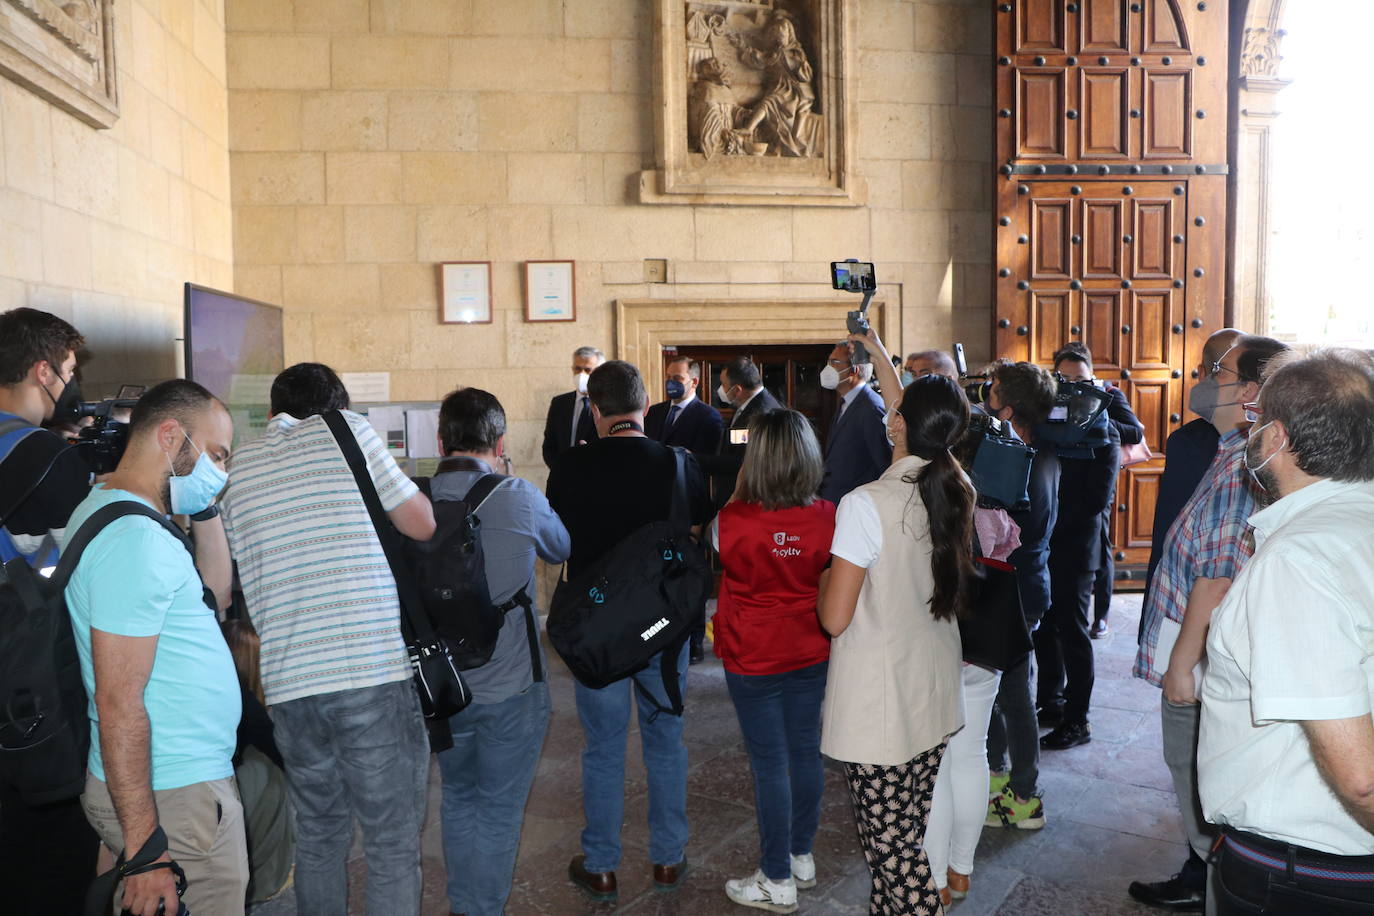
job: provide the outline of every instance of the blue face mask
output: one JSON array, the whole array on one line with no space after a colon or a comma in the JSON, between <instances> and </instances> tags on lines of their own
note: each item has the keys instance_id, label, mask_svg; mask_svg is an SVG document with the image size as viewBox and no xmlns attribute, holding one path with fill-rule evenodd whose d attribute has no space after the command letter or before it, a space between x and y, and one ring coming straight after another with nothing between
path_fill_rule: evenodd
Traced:
<instances>
[{"instance_id":1,"label":"blue face mask","mask_svg":"<svg viewBox=\"0 0 1374 916\"><path fill-rule=\"evenodd\" d=\"M914 376L910 371L902 370L900 377L900 385L904 388L910 385L914 380Z\"/></svg>"},{"instance_id":2,"label":"blue face mask","mask_svg":"<svg viewBox=\"0 0 1374 916\"><path fill-rule=\"evenodd\" d=\"M192 515L208 509L227 481L227 474L216 465L206 452L202 451L190 474L183 476L172 474L169 479L171 513L181 515ZM194 445L183 429L183 435L189 444Z\"/></svg>"},{"instance_id":3,"label":"blue face mask","mask_svg":"<svg viewBox=\"0 0 1374 916\"><path fill-rule=\"evenodd\" d=\"M675 401L679 400L684 397L686 391L683 383L675 379L667 379L665 386L666 395L669 399Z\"/></svg>"}]
</instances>

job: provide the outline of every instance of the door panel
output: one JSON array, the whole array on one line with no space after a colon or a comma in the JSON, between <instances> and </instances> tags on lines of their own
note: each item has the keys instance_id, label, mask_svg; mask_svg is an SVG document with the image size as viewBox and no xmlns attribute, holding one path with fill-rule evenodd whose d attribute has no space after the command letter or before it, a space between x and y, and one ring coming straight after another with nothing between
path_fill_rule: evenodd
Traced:
<instances>
[{"instance_id":1,"label":"door panel","mask_svg":"<svg viewBox=\"0 0 1374 916\"><path fill-rule=\"evenodd\" d=\"M1226 228L1226 63L1228 59L1228 0L1077 0L1021 0L996 6L996 106L1010 116L996 118L997 168L993 353L1049 365L1053 352L1067 340L1081 340L1093 350L1096 375L1122 387L1146 428L1146 440L1158 458L1122 472L1115 535L1128 573L1146 561L1164 442L1183 422L1183 406L1202 344L1210 332L1222 327Z\"/></svg>"}]
</instances>

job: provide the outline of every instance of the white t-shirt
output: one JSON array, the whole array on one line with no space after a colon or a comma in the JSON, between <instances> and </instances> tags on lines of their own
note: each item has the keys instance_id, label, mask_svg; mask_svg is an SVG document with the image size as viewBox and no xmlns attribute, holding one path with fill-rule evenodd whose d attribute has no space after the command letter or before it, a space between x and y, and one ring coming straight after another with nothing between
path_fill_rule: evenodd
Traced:
<instances>
[{"instance_id":1,"label":"white t-shirt","mask_svg":"<svg viewBox=\"0 0 1374 916\"><path fill-rule=\"evenodd\" d=\"M1213 614L1207 644L1208 665L1202 684L1201 728L1198 753L1199 793L1208 821L1337 855L1374 855L1374 836L1348 814L1318 770L1301 722L1369 716L1374 685L1374 500L1374 484L1320 481L1285 497L1251 517L1258 548Z\"/></svg>"},{"instance_id":2,"label":"white t-shirt","mask_svg":"<svg viewBox=\"0 0 1374 916\"><path fill-rule=\"evenodd\" d=\"M876 561L882 549L883 541L881 520L871 494L862 490L854 490L841 499L837 509L835 531L831 549L832 554L866 570Z\"/></svg>"}]
</instances>

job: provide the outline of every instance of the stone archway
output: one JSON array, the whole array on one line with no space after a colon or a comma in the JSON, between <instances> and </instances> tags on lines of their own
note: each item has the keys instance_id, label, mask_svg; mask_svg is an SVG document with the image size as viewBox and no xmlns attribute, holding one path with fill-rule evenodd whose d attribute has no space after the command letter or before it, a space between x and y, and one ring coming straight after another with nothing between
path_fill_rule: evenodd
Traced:
<instances>
[{"instance_id":1,"label":"stone archway","mask_svg":"<svg viewBox=\"0 0 1374 916\"><path fill-rule=\"evenodd\" d=\"M1279 78L1281 25L1286 0L1248 0L1235 15L1232 32L1232 103L1232 230L1230 320L1233 325L1257 333L1268 332L1269 298L1268 274L1271 215L1270 192L1272 173L1271 136L1274 120L1280 113L1276 107L1278 93L1290 82Z\"/></svg>"}]
</instances>

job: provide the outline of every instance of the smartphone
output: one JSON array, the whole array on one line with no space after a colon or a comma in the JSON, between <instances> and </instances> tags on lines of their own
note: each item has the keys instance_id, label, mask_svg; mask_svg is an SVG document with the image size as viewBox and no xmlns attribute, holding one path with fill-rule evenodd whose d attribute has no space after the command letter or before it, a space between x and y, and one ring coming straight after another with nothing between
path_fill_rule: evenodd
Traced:
<instances>
[{"instance_id":1,"label":"smartphone","mask_svg":"<svg viewBox=\"0 0 1374 916\"><path fill-rule=\"evenodd\" d=\"M729 430L729 441L731 445L747 445L749 432L747 428L742 428L738 429L733 429Z\"/></svg>"},{"instance_id":2,"label":"smartphone","mask_svg":"<svg viewBox=\"0 0 1374 916\"><path fill-rule=\"evenodd\" d=\"M964 348L963 344L956 342L953 346L953 356L957 372L960 377L968 376L968 371Z\"/></svg>"},{"instance_id":3,"label":"smartphone","mask_svg":"<svg viewBox=\"0 0 1374 916\"><path fill-rule=\"evenodd\" d=\"M872 262L842 261L840 262L831 262L832 284L834 289L858 293L873 291L876 289L874 266Z\"/></svg>"}]
</instances>

